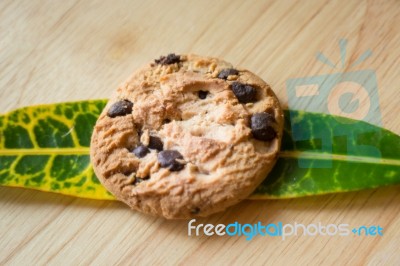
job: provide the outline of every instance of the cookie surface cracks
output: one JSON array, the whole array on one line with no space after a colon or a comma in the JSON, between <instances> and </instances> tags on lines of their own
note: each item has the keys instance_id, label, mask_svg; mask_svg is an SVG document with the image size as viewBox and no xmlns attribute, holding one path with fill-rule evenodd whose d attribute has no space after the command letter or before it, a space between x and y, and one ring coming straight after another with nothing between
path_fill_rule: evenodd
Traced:
<instances>
[{"instance_id":1,"label":"cookie surface cracks","mask_svg":"<svg viewBox=\"0 0 400 266\"><path fill-rule=\"evenodd\" d=\"M97 122L93 133L91 147L91 158L96 174L108 190L135 210L171 218L187 218L197 216L205 216L222 210L244 199L262 182L276 161L282 135L283 117L279 102L270 87L257 76L246 70L233 68L231 64L219 59L190 55L169 55L149 64L136 72L121 86L110 100ZM233 83L240 84L240 95L231 88ZM117 109L117 115L109 115L111 108ZM260 121L270 123L274 125L260 125ZM268 120L264 113L268 111Z\"/></svg>"}]
</instances>

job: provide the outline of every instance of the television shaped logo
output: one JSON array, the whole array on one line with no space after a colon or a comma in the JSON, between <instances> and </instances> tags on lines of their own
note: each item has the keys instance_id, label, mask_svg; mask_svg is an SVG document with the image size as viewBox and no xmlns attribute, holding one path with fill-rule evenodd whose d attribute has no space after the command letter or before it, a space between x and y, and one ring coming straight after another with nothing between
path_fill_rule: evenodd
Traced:
<instances>
[{"instance_id":1,"label":"television shaped logo","mask_svg":"<svg viewBox=\"0 0 400 266\"><path fill-rule=\"evenodd\" d=\"M377 81L375 71L366 69L348 72L343 72L298 78L289 79L286 83L287 88L288 102L290 110L302 110L310 112L324 113L366 122L380 126L382 123L379 106L378 89ZM334 138L347 138L347 153L341 156L348 156L362 154L380 158L380 151L376 147L359 144L358 138L365 134L369 134L374 132L365 132L357 128L357 121L349 124L348 120L342 120L338 117L340 127L336 128L328 128L322 125L315 129L317 135L311 136L308 125L304 123L290 119L293 139L295 143L304 140L314 139L318 148L309 152L319 152L328 154L332 154L332 143ZM332 160L321 160L311 165L309 160L302 160L300 155L299 162L299 167L304 168L328 168L332 167ZM339 41L342 66L344 69L345 63L347 41L343 39ZM317 59L325 64L335 68L335 65L325 56L321 53L317 53ZM364 61L373 54L368 50L350 66L350 68Z\"/></svg>"}]
</instances>

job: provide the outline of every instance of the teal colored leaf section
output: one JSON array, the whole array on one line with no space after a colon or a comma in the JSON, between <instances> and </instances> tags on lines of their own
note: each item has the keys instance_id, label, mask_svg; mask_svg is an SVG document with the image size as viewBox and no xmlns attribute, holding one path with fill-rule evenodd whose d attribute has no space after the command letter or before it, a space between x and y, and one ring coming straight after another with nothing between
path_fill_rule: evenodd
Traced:
<instances>
[{"instance_id":1,"label":"teal colored leaf section","mask_svg":"<svg viewBox=\"0 0 400 266\"><path fill-rule=\"evenodd\" d=\"M288 198L358 190L390 185L400 184L400 137L385 129L360 121L325 114L313 113L292 110L285 112L284 136L280 156L272 171L269 175L253 194L251 198Z\"/></svg>"}]
</instances>

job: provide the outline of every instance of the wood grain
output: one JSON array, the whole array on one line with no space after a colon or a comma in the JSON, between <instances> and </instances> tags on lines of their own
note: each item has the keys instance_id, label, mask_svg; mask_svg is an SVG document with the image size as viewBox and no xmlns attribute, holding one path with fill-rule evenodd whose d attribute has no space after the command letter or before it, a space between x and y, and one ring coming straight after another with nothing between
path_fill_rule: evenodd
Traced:
<instances>
[{"instance_id":1,"label":"wood grain","mask_svg":"<svg viewBox=\"0 0 400 266\"><path fill-rule=\"evenodd\" d=\"M400 2L395 0L381 1L203 1L199 2L177 1L104 1L96 0L74 1L21 1L1 0L0 5L0 113L25 105L107 97L133 70L152 59L168 52L200 54L221 57L234 64L253 70L272 85L283 105L287 107L286 80L291 78L367 69L376 71L381 113L384 127L400 135L399 111L400 101ZM205 264L232 265L252 264L301 265L400 265L400 186L395 186L373 190L288 200L245 201L225 212L197 221L211 224L235 222L252 223L259 221L266 223L347 223L352 226L365 225L381 225L384 229L384 237L296 236L283 241L279 238L257 237L248 242L242 237L187 237L187 221L168 221L132 212L120 203L85 200L47 193L18 189L0 188L0 265L88 265L164 264L199 265ZM342 38L348 38L347 63L344 68L333 69L315 60L316 53L321 51L339 66L340 58L338 42ZM373 56L354 68L348 67L367 49L373 50Z\"/></svg>"}]
</instances>

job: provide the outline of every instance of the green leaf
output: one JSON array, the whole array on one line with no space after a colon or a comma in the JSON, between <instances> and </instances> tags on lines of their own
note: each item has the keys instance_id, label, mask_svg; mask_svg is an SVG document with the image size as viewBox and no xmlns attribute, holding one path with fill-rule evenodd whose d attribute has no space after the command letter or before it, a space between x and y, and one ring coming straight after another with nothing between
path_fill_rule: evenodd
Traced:
<instances>
[{"instance_id":1,"label":"green leaf","mask_svg":"<svg viewBox=\"0 0 400 266\"><path fill-rule=\"evenodd\" d=\"M255 199L296 197L357 190L400 183L400 137L387 130L363 122L335 116L291 110L285 112L285 129L280 156L273 170L250 198ZM30 188L86 198L99 199L114 199L112 195L105 190L96 177L90 164L89 153L90 139L93 127L99 114L106 104L106 100L93 100L80 102L53 104L21 108L0 117L0 185L6 186Z\"/></svg>"},{"instance_id":2,"label":"green leaf","mask_svg":"<svg viewBox=\"0 0 400 266\"><path fill-rule=\"evenodd\" d=\"M79 102L45 105L22 108L11 112L0 117L0 185L5 186L30 188L86 198L101 199L115 199L112 195L104 189L95 175L91 166L89 154L90 137L97 118L106 104L106 100L96 100Z\"/></svg>"},{"instance_id":3,"label":"green leaf","mask_svg":"<svg viewBox=\"0 0 400 266\"><path fill-rule=\"evenodd\" d=\"M285 112L284 136L280 156L272 171L251 197L255 199L272 198L290 198L331 193L351 191L390 185L400 184L400 136L382 128L364 122L331 115L290 110Z\"/></svg>"}]
</instances>

